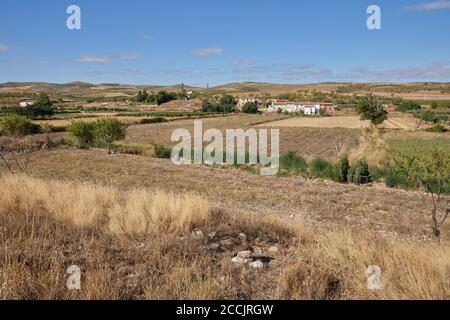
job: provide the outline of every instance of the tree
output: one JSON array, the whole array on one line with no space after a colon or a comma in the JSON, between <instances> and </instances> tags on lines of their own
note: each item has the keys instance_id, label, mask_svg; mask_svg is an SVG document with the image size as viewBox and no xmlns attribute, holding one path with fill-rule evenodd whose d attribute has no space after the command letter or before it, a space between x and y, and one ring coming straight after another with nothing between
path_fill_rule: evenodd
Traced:
<instances>
[{"instance_id":1,"label":"tree","mask_svg":"<svg viewBox=\"0 0 450 320\"><path fill-rule=\"evenodd\" d=\"M380 125L382 123L386 120L388 116L388 112L384 108L382 104L378 98L372 94L371 94L362 98L357 107L357 111L361 116L361 120L370 120L374 126Z\"/></svg>"},{"instance_id":2,"label":"tree","mask_svg":"<svg viewBox=\"0 0 450 320\"><path fill-rule=\"evenodd\" d=\"M108 147L108 153L111 154L111 147L113 142L126 138L126 127L123 123L116 119L110 118L102 119L97 121L95 125L95 129L94 130L96 139L101 142L106 143Z\"/></svg>"},{"instance_id":3,"label":"tree","mask_svg":"<svg viewBox=\"0 0 450 320\"><path fill-rule=\"evenodd\" d=\"M77 139L78 141L79 148L86 149L90 147L93 143L95 139L95 123L91 122L83 121L75 121L71 123L68 129L69 133Z\"/></svg>"},{"instance_id":4,"label":"tree","mask_svg":"<svg viewBox=\"0 0 450 320\"><path fill-rule=\"evenodd\" d=\"M0 135L5 134L3 135L18 136L22 136L34 134L39 133L41 129L39 125L33 123L28 119L24 117L20 116L9 116L0 120Z\"/></svg>"},{"instance_id":5,"label":"tree","mask_svg":"<svg viewBox=\"0 0 450 320\"><path fill-rule=\"evenodd\" d=\"M11 174L21 174L25 172L29 165L32 154L38 150L47 147L51 143L48 141L43 143L38 141L28 140L25 136L32 133L39 127L26 118L17 116L13 116L11 117L7 117L0 121L0 160Z\"/></svg>"},{"instance_id":6,"label":"tree","mask_svg":"<svg viewBox=\"0 0 450 320\"><path fill-rule=\"evenodd\" d=\"M348 182L350 182L358 185L371 183L372 182L369 170L369 166L367 160L363 159L359 159L355 161L351 164L351 165L348 172Z\"/></svg>"},{"instance_id":7,"label":"tree","mask_svg":"<svg viewBox=\"0 0 450 320\"><path fill-rule=\"evenodd\" d=\"M220 102L221 105L233 105L235 106L237 104L235 98L233 96L229 95L225 95L221 97Z\"/></svg>"},{"instance_id":8,"label":"tree","mask_svg":"<svg viewBox=\"0 0 450 320\"><path fill-rule=\"evenodd\" d=\"M337 181L343 183L347 183L348 181L348 175L350 167L350 162L349 164L348 156L345 154L340 157L339 158L337 163L336 164L336 177L335 177Z\"/></svg>"},{"instance_id":9,"label":"tree","mask_svg":"<svg viewBox=\"0 0 450 320\"><path fill-rule=\"evenodd\" d=\"M445 150L435 148L431 153L415 152L399 152L395 153L391 160L391 166L394 171L399 174L405 176L412 185L425 191L427 194L421 194L424 205L430 210L432 223L431 226L433 233L438 238L441 233L440 229L450 213L450 200L448 196L450 193L450 153Z\"/></svg>"},{"instance_id":10,"label":"tree","mask_svg":"<svg viewBox=\"0 0 450 320\"><path fill-rule=\"evenodd\" d=\"M38 98L33 105L29 105L23 109L22 110L22 114L27 116L30 117L49 116L54 114L53 104L49 98L48 95L43 93L44 94L40 94Z\"/></svg>"},{"instance_id":11,"label":"tree","mask_svg":"<svg viewBox=\"0 0 450 320\"><path fill-rule=\"evenodd\" d=\"M242 112L245 113L258 113L258 106L256 102L247 102L242 108Z\"/></svg>"}]
</instances>

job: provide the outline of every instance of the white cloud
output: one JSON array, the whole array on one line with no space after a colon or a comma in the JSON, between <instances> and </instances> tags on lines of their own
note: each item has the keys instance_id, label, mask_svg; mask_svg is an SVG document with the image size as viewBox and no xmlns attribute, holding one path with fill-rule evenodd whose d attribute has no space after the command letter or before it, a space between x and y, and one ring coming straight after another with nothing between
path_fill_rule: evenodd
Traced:
<instances>
[{"instance_id":1,"label":"white cloud","mask_svg":"<svg viewBox=\"0 0 450 320\"><path fill-rule=\"evenodd\" d=\"M216 48L212 47L210 48L206 48L196 49L191 51L191 54L198 57L202 57L215 56L222 55L224 52L224 50L220 48Z\"/></svg>"},{"instance_id":2,"label":"white cloud","mask_svg":"<svg viewBox=\"0 0 450 320\"><path fill-rule=\"evenodd\" d=\"M422 67L396 68L376 71L365 68L354 69L350 73L337 76L343 78L357 80L359 80L393 82L398 81L409 81L413 80L420 81L432 80L437 81L447 81L450 77L450 61L436 61L427 66Z\"/></svg>"},{"instance_id":3,"label":"white cloud","mask_svg":"<svg viewBox=\"0 0 450 320\"><path fill-rule=\"evenodd\" d=\"M243 59L245 60L235 60L231 62L231 64L236 66L243 65L252 65L256 63L252 60L248 59Z\"/></svg>"},{"instance_id":4,"label":"white cloud","mask_svg":"<svg viewBox=\"0 0 450 320\"><path fill-rule=\"evenodd\" d=\"M4 45L6 44L0 43L0 52L3 52L8 50L8 46Z\"/></svg>"},{"instance_id":5,"label":"white cloud","mask_svg":"<svg viewBox=\"0 0 450 320\"><path fill-rule=\"evenodd\" d=\"M128 54L124 54L119 57L119 60L124 61L136 61L141 60L141 57L137 55Z\"/></svg>"},{"instance_id":6,"label":"white cloud","mask_svg":"<svg viewBox=\"0 0 450 320\"><path fill-rule=\"evenodd\" d=\"M437 10L450 9L450 1L446 0L440 0L442 1L438 1L422 3L416 4L408 7L406 8L410 10L421 11L430 11Z\"/></svg>"},{"instance_id":7,"label":"white cloud","mask_svg":"<svg viewBox=\"0 0 450 320\"><path fill-rule=\"evenodd\" d=\"M112 61L112 58L108 56L81 56L80 57L76 57L72 60L75 62L80 63L107 63Z\"/></svg>"}]
</instances>

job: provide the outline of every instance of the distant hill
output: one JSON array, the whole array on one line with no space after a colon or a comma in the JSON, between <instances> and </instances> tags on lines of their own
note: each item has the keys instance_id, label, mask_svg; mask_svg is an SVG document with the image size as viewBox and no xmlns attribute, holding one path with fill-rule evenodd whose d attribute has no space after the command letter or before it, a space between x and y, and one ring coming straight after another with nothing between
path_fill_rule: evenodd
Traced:
<instances>
[{"instance_id":1,"label":"distant hill","mask_svg":"<svg viewBox=\"0 0 450 320\"><path fill-rule=\"evenodd\" d=\"M231 83L212 87L208 89L185 85L185 89L189 91L208 93L212 95L229 94L239 97L260 97L267 95L274 97L291 94L300 95L311 94L315 92L320 92L328 94L336 94L347 95L372 93L390 97L395 96L410 99L435 100L450 100L450 83L407 83L397 84L375 83L339 83L327 82L312 84L277 84L258 82L244 82L242 83ZM0 95L9 97L14 96L16 100L21 96L28 97L44 92L55 98L60 98L72 101L105 98L126 98L135 96L138 90L146 90L151 93L155 93L161 90L180 92L180 84L170 85L136 85L112 83L93 84L77 81L68 83L60 84L41 82L9 82L0 84Z\"/></svg>"}]
</instances>

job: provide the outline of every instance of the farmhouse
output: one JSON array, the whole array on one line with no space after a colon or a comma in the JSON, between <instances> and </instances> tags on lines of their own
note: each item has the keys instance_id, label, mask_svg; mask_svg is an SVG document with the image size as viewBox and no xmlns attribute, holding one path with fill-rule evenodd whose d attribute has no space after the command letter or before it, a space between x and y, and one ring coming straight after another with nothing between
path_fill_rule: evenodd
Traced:
<instances>
[{"instance_id":1,"label":"farmhouse","mask_svg":"<svg viewBox=\"0 0 450 320\"><path fill-rule=\"evenodd\" d=\"M293 113L298 112L302 112L306 115L310 116L319 114L322 109L328 113L334 113L338 108L335 104L326 103L308 104L283 100L279 100L277 101L273 101L267 110L269 112L277 112L277 111Z\"/></svg>"},{"instance_id":2,"label":"farmhouse","mask_svg":"<svg viewBox=\"0 0 450 320\"><path fill-rule=\"evenodd\" d=\"M262 102L260 99L254 98L242 98L238 99L237 105L240 109L241 108L247 103L251 102L259 104L263 103Z\"/></svg>"},{"instance_id":3,"label":"farmhouse","mask_svg":"<svg viewBox=\"0 0 450 320\"><path fill-rule=\"evenodd\" d=\"M34 105L34 101L26 100L22 100L21 102L20 100L19 106L21 107L25 107L29 106Z\"/></svg>"}]
</instances>

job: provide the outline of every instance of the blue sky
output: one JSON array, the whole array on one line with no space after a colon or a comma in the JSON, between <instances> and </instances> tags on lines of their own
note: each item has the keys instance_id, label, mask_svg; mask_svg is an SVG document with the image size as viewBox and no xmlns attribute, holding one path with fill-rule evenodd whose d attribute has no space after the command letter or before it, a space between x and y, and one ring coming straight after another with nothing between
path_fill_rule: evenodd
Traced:
<instances>
[{"instance_id":1,"label":"blue sky","mask_svg":"<svg viewBox=\"0 0 450 320\"><path fill-rule=\"evenodd\" d=\"M319 1L281 0L164 0L110 0L39 0L2 0L0 4L0 82L15 81L41 81L62 83L73 81L84 81L94 83L165 84L185 83L199 86L248 81L283 83L306 83L326 81L348 81L361 82L450 81L450 0L429 1L425 0L325 0ZM382 30L367 30L367 7L372 4L380 5L382 16ZM68 30L66 26L67 15L66 8L73 3L81 8L81 30Z\"/></svg>"}]
</instances>

